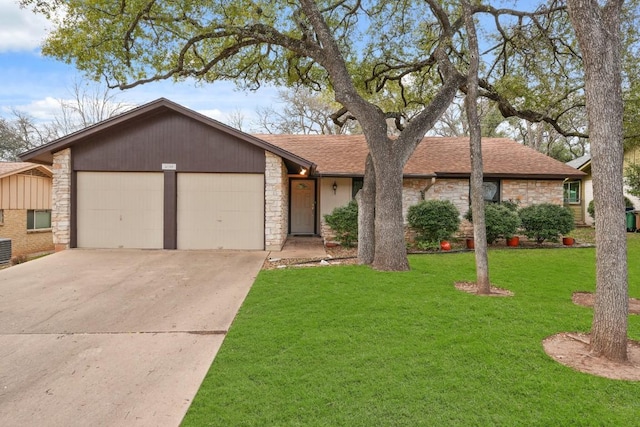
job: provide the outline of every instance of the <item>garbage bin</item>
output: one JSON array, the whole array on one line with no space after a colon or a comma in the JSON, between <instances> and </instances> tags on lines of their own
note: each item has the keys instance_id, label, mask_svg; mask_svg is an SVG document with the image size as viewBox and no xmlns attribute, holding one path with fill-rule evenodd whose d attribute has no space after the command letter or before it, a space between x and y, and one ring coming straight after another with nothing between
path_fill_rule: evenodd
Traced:
<instances>
[{"instance_id":1,"label":"garbage bin","mask_svg":"<svg viewBox=\"0 0 640 427\"><path fill-rule=\"evenodd\" d=\"M626 224L627 232L634 232L636 229L636 217L633 211L626 211Z\"/></svg>"}]
</instances>

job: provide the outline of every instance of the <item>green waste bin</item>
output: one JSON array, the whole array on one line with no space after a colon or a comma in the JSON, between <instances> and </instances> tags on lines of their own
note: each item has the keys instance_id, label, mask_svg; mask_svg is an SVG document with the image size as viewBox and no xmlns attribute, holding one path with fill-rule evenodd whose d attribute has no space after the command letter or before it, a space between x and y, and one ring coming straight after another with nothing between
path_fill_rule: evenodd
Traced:
<instances>
[{"instance_id":1,"label":"green waste bin","mask_svg":"<svg viewBox=\"0 0 640 427\"><path fill-rule=\"evenodd\" d=\"M628 232L634 232L636 229L636 220L635 213L632 211L626 211L626 227Z\"/></svg>"}]
</instances>

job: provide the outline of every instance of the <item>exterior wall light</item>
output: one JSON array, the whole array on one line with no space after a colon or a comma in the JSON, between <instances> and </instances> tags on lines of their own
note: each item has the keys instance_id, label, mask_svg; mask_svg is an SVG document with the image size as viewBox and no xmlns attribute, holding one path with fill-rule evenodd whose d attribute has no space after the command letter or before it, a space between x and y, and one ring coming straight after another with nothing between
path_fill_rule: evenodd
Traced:
<instances>
[{"instance_id":1,"label":"exterior wall light","mask_svg":"<svg viewBox=\"0 0 640 427\"><path fill-rule=\"evenodd\" d=\"M335 180L332 187L333 189L334 194L335 196L338 187L336 182Z\"/></svg>"}]
</instances>

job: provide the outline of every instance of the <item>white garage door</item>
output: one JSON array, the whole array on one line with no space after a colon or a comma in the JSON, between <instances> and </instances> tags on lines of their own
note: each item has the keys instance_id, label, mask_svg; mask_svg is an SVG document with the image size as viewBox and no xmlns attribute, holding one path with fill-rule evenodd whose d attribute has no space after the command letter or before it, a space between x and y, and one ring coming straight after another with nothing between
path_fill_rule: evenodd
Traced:
<instances>
[{"instance_id":1,"label":"white garage door","mask_svg":"<svg viewBox=\"0 0 640 427\"><path fill-rule=\"evenodd\" d=\"M262 250L264 246L264 175L257 174L179 173L177 177L177 191L178 195L177 212L177 249L255 249Z\"/></svg>"},{"instance_id":2,"label":"white garage door","mask_svg":"<svg viewBox=\"0 0 640 427\"><path fill-rule=\"evenodd\" d=\"M162 173L85 172L78 172L77 180L77 247L84 248L163 248L163 220L164 178Z\"/></svg>"}]
</instances>

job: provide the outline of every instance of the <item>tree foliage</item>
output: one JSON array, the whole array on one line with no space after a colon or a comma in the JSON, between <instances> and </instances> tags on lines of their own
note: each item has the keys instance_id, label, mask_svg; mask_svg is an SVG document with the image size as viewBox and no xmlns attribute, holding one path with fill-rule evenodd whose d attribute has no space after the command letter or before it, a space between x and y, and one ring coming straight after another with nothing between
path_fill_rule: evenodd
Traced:
<instances>
[{"instance_id":1,"label":"tree foliage","mask_svg":"<svg viewBox=\"0 0 640 427\"><path fill-rule=\"evenodd\" d=\"M628 193L634 196L640 197L640 164L635 163L631 163L625 168L624 173L624 181L628 188Z\"/></svg>"},{"instance_id":2,"label":"tree foliage","mask_svg":"<svg viewBox=\"0 0 640 427\"><path fill-rule=\"evenodd\" d=\"M48 141L52 138L48 128L38 125L35 119L25 113L18 111L13 111L11 118L0 118L0 160L5 161L19 161L18 155L23 152L36 147Z\"/></svg>"},{"instance_id":3,"label":"tree foliage","mask_svg":"<svg viewBox=\"0 0 640 427\"><path fill-rule=\"evenodd\" d=\"M361 133L356 120L346 120L337 124L332 119L332 115L341 108L336 102L331 100L327 93L319 93L305 87L295 87L289 90L281 89L278 94L279 102L283 107L277 108L273 106L258 109L257 131L278 134L348 134Z\"/></svg>"}]
</instances>

